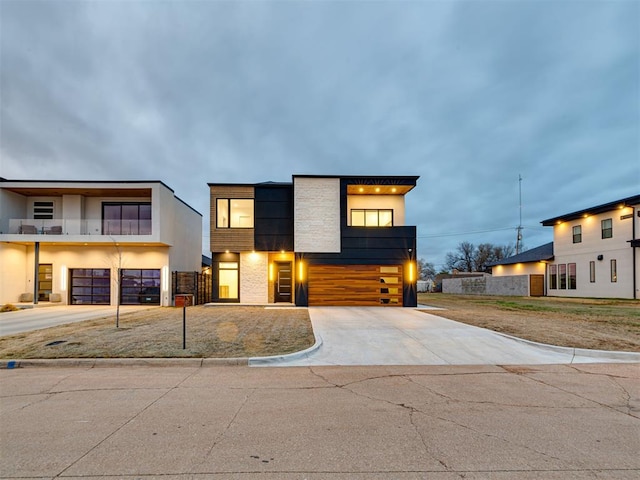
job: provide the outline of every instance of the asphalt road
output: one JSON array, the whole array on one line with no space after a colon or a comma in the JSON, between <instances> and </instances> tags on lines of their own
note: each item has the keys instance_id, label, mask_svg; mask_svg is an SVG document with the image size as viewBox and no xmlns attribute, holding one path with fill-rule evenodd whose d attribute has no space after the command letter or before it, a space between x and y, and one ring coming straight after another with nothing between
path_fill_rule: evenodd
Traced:
<instances>
[{"instance_id":1,"label":"asphalt road","mask_svg":"<svg viewBox=\"0 0 640 480\"><path fill-rule=\"evenodd\" d=\"M77 479L108 478L158 480L243 479L498 479L638 479L640 468L640 364L596 364L541 366L414 366L257 368L241 367L203 367L190 360L184 366L67 368L33 367L0 370L0 478Z\"/></svg>"}]
</instances>

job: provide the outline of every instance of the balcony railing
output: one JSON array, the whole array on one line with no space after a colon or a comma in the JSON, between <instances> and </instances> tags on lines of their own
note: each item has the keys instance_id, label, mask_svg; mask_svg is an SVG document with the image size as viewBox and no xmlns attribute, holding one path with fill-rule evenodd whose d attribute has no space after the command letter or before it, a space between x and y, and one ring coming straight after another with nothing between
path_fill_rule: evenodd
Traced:
<instances>
[{"instance_id":1,"label":"balcony railing","mask_svg":"<svg viewBox=\"0 0 640 480\"><path fill-rule=\"evenodd\" d=\"M8 234L27 235L151 235L152 231L151 220L112 220L90 219L76 220L78 219L10 219Z\"/></svg>"}]
</instances>

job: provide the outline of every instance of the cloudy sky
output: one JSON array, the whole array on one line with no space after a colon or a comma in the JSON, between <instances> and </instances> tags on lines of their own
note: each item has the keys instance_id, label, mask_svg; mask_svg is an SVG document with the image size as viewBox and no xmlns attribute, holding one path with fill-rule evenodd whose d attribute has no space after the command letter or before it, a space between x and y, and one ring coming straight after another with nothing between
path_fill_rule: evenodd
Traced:
<instances>
[{"instance_id":1,"label":"cloudy sky","mask_svg":"<svg viewBox=\"0 0 640 480\"><path fill-rule=\"evenodd\" d=\"M640 2L634 1L252 1L71 1L0 0L0 176L11 179L162 180L204 216L204 231L208 230L208 182L290 181L292 174L420 175L419 186L407 195L408 224L418 225L418 255L439 267L460 242L514 244L519 221L518 176L522 175L522 220L525 246L532 248L553 239L551 229L540 227L540 220L640 193Z\"/></svg>"}]
</instances>

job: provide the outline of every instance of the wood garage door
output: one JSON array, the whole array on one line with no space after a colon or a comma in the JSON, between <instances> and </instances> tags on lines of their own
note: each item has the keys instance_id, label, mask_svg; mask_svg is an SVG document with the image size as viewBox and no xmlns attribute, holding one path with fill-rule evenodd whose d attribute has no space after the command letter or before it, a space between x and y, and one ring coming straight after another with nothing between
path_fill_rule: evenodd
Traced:
<instances>
[{"instance_id":1,"label":"wood garage door","mask_svg":"<svg viewBox=\"0 0 640 480\"><path fill-rule=\"evenodd\" d=\"M401 265L310 265L308 273L308 302L310 306L403 306L402 294L403 278L403 273Z\"/></svg>"}]
</instances>

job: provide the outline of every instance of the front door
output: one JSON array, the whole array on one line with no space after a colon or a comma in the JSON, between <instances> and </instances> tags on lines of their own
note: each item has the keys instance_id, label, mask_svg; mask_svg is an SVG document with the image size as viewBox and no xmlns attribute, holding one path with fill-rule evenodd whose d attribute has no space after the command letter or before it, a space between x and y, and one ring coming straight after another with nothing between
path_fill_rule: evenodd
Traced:
<instances>
[{"instance_id":1,"label":"front door","mask_svg":"<svg viewBox=\"0 0 640 480\"><path fill-rule=\"evenodd\" d=\"M292 303L292 277L291 262L276 262L276 274L275 293L274 297L276 302L283 302Z\"/></svg>"}]
</instances>

